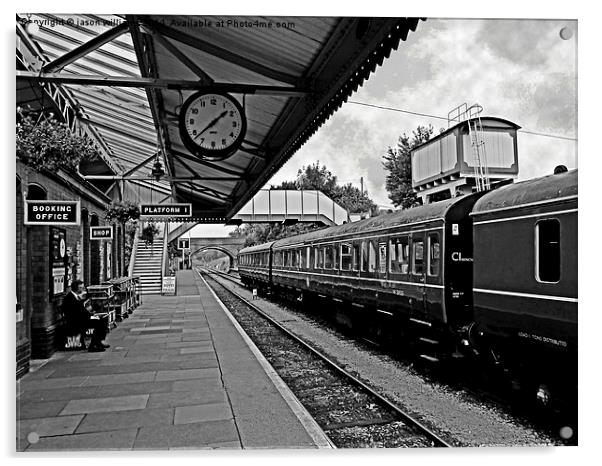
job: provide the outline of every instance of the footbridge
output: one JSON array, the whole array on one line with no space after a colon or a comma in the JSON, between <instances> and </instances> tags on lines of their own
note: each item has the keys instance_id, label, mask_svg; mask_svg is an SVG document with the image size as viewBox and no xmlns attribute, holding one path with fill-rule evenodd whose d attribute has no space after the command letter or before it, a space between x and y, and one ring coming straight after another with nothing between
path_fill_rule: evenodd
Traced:
<instances>
[{"instance_id":1,"label":"footbridge","mask_svg":"<svg viewBox=\"0 0 602 466\"><path fill-rule=\"evenodd\" d=\"M288 225L300 222L311 222L322 223L327 226L341 225L350 221L348 211L319 190L273 190L265 189L260 191L226 224L231 225L239 225L243 223L280 223ZM195 226L198 222L186 222L170 228L168 242L172 242Z\"/></svg>"},{"instance_id":2,"label":"footbridge","mask_svg":"<svg viewBox=\"0 0 602 466\"><path fill-rule=\"evenodd\" d=\"M230 268L236 267L237 263L236 257L238 253L244 246L245 238L221 237L214 237L212 238L190 238L190 247L192 264L195 265L195 262L198 262L200 254L204 251L212 249L220 251L226 254L230 260Z\"/></svg>"},{"instance_id":3,"label":"footbridge","mask_svg":"<svg viewBox=\"0 0 602 466\"><path fill-rule=\"evenodd\" d=\"M276 190L262 189L227 223L238 225L242 223L257 223L274 222L288 224L300 222L319 222L329 226L340 225L349 221L348 211L320 191L316 190Z\"/></svg>"}]
</instances>

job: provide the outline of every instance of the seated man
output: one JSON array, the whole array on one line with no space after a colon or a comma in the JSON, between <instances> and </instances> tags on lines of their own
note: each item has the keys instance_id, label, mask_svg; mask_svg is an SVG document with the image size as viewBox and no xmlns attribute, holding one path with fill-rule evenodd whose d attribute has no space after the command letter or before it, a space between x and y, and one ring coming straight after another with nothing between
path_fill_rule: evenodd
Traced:
<instances>
[{"instance_id":1,"label":"seated man","mask_svg":"<svg viewBox=\"0 0 602 466\"><path fill-rule=\"evenodd\" d=\"M88 350L91 352L105 351L109 346L102 342L106 336L107 326L103 319L94 318L90 308L86 308L84 300L80 299L85 289L81 280L74 280L71 285L71 291L64 297L62 307L65 318L69 327L76 331L80 332L81 349L86 349L84 338L88 328L93 328L93 334Z\"/></svg>"}]
</instances>

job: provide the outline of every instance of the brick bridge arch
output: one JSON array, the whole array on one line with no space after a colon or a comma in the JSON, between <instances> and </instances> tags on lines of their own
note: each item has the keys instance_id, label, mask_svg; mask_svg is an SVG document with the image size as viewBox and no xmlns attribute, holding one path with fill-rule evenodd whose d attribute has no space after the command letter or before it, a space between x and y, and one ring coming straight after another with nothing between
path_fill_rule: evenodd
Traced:
<instances>
[{"instance_id":1,"label":"brick bridge arch","mask_svg":"<svg viewBox=\"0 0 602 466\"><path fill-rule=\"evenodd\" d=\"M211 249L220 251L226 254L230 260L230 268L237 267L237 254L244 246L245 238L240 238L224 237L222 238L190 238L191 256L193 262L197 259L198 255L203 251Z\"/></svg>"}]
</instances>

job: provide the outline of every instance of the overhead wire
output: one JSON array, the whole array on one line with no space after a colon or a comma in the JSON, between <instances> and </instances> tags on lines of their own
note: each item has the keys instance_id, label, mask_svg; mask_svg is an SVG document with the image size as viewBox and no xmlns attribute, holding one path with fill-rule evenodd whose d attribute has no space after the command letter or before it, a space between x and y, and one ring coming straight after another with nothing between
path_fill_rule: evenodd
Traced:
<instances>
[{"instance_id":1,"label":"overhead wire","mask_svg":"<svg viewBox=\"0 0 602 466\"><path fill-rule=\"evenodd\" d=\"M448 118L436 115L426 113L418 112L411 111L398 108L384 106L349 100L347 103L390 111L420 116L442 120L449 121ZM531 131L523 129L519 129L520 132L528 134L573 141L577 141L577 138L546 133Z\"/></svg>"}]
</instances>

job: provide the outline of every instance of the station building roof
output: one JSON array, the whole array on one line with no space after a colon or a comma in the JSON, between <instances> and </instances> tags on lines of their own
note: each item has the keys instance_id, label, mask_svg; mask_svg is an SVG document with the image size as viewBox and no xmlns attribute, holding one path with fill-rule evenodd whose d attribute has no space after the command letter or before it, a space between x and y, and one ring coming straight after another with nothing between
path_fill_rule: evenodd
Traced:
<instances>
[{"instance_id":1,"label":"station building roof","mask_svg":"<svg viewBox=\"0 0 602 466\"><path fill-rule=\"evenodd\" d=\"M262 17L134 15L94 15L18 14L17 19L17 105L25 108L54 110L76 120L79 130L92 135L102 149L102 161L79 168L84 176L97 175L93 183L109 190L114 186L112 176L124 177L120 195L130 198L141 197L141 189L168 196L171 202L192 202L194 220L219 223L229 220L323 124L418 25L418 18ZM212 89L226 91L244 104L248 127L243 145L230 157L222 161L202 159L190 153L181 141L178 126L179 111L187 97L196 91ZM150 170L158 155L167 173L159 183L150 178ZM38 30L27 27L34 22Z\"/></svg>"}]
</instances>

